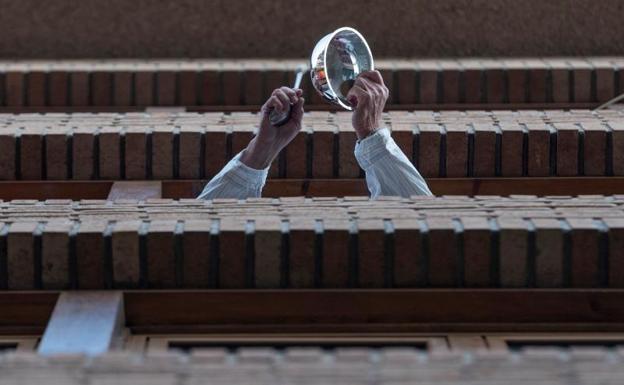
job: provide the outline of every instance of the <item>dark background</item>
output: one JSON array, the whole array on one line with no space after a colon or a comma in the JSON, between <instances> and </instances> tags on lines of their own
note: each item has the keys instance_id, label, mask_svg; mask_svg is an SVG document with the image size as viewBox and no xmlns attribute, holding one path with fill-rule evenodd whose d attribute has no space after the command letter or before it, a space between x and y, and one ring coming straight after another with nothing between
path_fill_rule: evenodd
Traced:
<instances>
[{"instance_id":1,"label":"dark background","mask_svg":"<svg viewBox=\"0 0 624 385\"><path fill-rule=\"evenodd\" d=\"M335 1L321 0L151 0L0 0L0 58L138 58L191 57L195 58L286 57L307 58L316 40L339 26L353 26L362 31L369 41L376 57L517 56L594 55L624 55L624 1L620 0L436 0Z\"/></svg>"}]
</instances>

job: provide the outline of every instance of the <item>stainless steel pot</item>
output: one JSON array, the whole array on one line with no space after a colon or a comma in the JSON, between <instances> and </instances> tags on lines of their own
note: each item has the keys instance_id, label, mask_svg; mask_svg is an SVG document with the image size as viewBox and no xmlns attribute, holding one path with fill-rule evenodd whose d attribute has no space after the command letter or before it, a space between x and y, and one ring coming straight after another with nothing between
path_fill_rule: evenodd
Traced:
<instances>
[{"instance_id":1,"label":"stainless steel pot","mask_svg":"<svg viewBox=\"0 0 624 385\"><path fill-rule=\"evenodd\" d=\"M348 110L352 110L351 104L347 101L346 96L357 76L364 71L374 70L374 63L371 51L365 39L357 30L347 27L342 27L324 37L316 44L311 56L311 67L310 74L314 88L327 100L339 105Z\"/></svg>"}]
</instances>

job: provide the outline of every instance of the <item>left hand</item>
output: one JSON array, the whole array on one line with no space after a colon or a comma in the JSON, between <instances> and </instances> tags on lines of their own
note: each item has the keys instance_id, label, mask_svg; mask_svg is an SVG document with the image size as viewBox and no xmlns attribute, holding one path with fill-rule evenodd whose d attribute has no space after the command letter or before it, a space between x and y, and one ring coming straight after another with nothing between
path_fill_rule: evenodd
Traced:
<instances>
[{"instance_id":1,"label":"left hand","mask_svg":"<svg viewBox=\"0 0 624 385\"><path fill-rule=\"evenodd\" d=\"M273 91L272 95L261 108L262 116L258 133L252 140L241 156L241 161L248 166L255 169L264 169L268 167L283 148L293 140L302 127L302 120L304 112L303 106L305 101L302 95L303 93L301 89L294 89L286 87L282 87ZM269 118L270 111L275 108L278 111L282 111L288 108L288 104L292 106L291 117L289 121L280 127L276 127L271 124Z\"/></svg>"}]
</instances>

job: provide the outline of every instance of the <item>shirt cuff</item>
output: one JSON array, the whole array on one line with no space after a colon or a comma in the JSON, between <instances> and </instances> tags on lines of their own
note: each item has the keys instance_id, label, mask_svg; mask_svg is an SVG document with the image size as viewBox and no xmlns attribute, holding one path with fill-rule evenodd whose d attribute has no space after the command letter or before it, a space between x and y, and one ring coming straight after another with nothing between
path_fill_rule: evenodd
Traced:
<instances>
[{"instance_id":1,"label":"shirt cuff","mask_svg":"<svg viewBox=\"0 0 624 385\"><path fill-rule=\"evenodd\" d=\"M225 176L234 182L242 186L256 188L264 186L268 173L269 167L260 170L252 168L244 164L240 159L242 152L241 150L230 162L231 167L229 171Z\"/></svg>"},{"instance_id":2,"label":"shirt cuff","mask_svg":"<svg viewBox=\"0 0 624 385\"><path fill-rule=\"evenodd\" d=\"M379 129L373 134L363 139L356 142L355 150L354 153L360 167L365 170L371 166L379 159L389 152L388 144L392 139L389 130L384 127Z\"/></svg>"}]
</instances>

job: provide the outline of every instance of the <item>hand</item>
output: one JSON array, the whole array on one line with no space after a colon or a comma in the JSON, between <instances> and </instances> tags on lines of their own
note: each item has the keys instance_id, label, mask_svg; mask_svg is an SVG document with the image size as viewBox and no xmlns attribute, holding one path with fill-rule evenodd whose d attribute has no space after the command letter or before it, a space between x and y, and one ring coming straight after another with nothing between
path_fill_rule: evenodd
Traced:
<instances>
[{"instance_id":1,"label":"hand","mask_svg":"<svg viewBox=\"0 0 624 385\"><path fill-rule=\"evenodd\" d=\"M264 169L268 167L283 148L293 140L302 127L302 120L304 112L303 106L305 101L302 96L302 89L293 89L286 87L282 87L273 91L272 95L262 107L261 111L262 116L258 133L251 141L241 156L240 160L246 165L255 169ZM273 126L269 120L269 114L274 107L277 111L282 111L288 108L288 105L292 105L292 111L290 120L282 126L278 127Z\"/></svg>"},{"instance_id":2,"label":"hand","mask_svg":"<svg viewBox=\"0 0 624 385\"><path fill-rule=\"evenodd\" d=\"M385 86L381 74L377 71L367 71L361 73L355 81L353 86L347 95L347 99L354 108L352 119L352 124L356 132L358 139L363 139L377 130L380 126L382 113L389 95L389 89Z\"/></svg>"}]
</instances>

